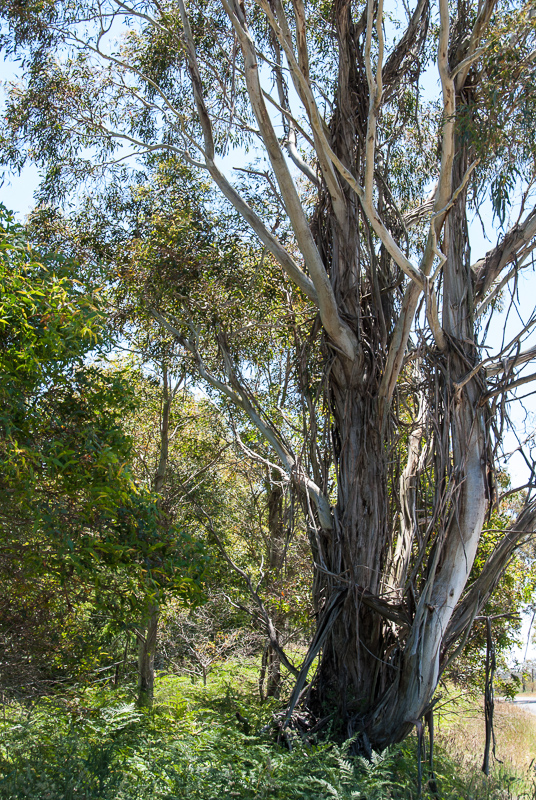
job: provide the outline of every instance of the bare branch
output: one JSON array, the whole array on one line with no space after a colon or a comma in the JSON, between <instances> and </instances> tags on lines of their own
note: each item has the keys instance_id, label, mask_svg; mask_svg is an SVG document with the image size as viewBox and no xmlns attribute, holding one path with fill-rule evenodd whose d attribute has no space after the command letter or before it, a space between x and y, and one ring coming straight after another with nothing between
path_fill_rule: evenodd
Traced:
<instances>
[{"instance_id":1,"label":"bare branch","mask_svg":"<svg viewBox=\"0 0 536 800\"><path fill-rule=\"evenodd\" d=\"M509 392L518 387L525 384L536 380L536 373L534 373L529 375L512 381L506 380L497 388L487 393L483 397L481 402L483 404L489 399L498 395Z\"/></svg>"},{"instance_id":2,"label":"bare branch","mask_svg":"<svg viewBox=\"0 0 536 800\"><path fill-rule=\"evenodd\" d=\"M524 221L515 225L507 232L502 241L487 253L485 257L474 264L471 268L475 278L475 299L482 299L505 267L517 258L521 251L533 242L536 236L536 207L527 216Z\"/></svg>"},{"instance_id":3,"label":"bare branch","mask_svg":"<svg viewBox=\"0 0 536 800\"><path fill-rule=\"evenodd\" d=\"M370 208L373 204L373 184L375 160L375 152L377 123L380 110L383 86L382 81L382 66L384 45L383 34L383 0L378 0L376 12L376 23L374 27L374 12L377 3L373 0L367 0L367 21L365 51L365 58L366 72L369 91L369 110L367 122L365 162L365 182L364 193L366 205ZM371 55L372 32L375 26L378 39L378 58L375 75L373 69Z\"/></svg>"},{"instance_id":4,"label":"bare branch","mask_svg":"<svg viewBox=\"0 0 536 800\"><path fill-rule=\"evenodd\" d=\"M297 149L296 126L288 108L287 91L287 87L283 77L283 72L281 62L281 49L274 34L274 47L276 51L276 64L273 66L280 103L281 110L286 109L287 113L282 113L283 121L287 136L285 143L290 157L295 164L300 170L314 185L319 186L319 182L317 177L313 170L302 159ZM267 93L263 91L264 97L267 98Z\"/></svg>"},{"instance_id":5,"label":"bare branch","mask_svg":"<svg viewBox=\"0 0 536 800\"><path fill-rule=\"evenodd\" d=\"M454 81L450 74L448 61L450 22L448 0L439 0L440 22L437 60L442 89L443 114L441 160L440 172L435 195L434 214L431 220L426 247L421 262L420 269L426 275L430 274L434 257L437 252L437 244L446 213L452 198L452 174L455 151L455 121L456 101Z\"/></svg>"},{"instance_id":6,"label":"bare branch","mask_svg":"<svg viewBox=\"0 0 536 800\"><path fill-rule=\"evenodd\" d=\"M495 589L500 578L515 551L533 536L536 531L536 500L532 500L522 510L487 560L479 576L462 599L455 611L446 630L444 651L445 655L448 650L469 624L475 608L482 609Z\"/></svg>"},{"instance_id":7,"label":"bare branch","mask_svg":"<svg viewBox=\"0 0 536 800\"><path fill-rule=\"evenodd\" d=\"M478 45L488 26L495 8L497 4L497 0L484 0L479 6L479 10L465 54L464 58L453 72L452 77L456 76L456 85L459 90L464 85L471 65L479 55L479 50Z\"/></svg>"},{"instance_id":8,"label":"bare branch","mask_svg":"<svg viewBox=\"0 0 536 800\"><path fill-rule=\"evenodd\" d=\"M358 348L356 337L347 324L341 319L329 278L311 233L306 216L266 108L258 71L255 46L248 31L243 11L235 0L222 0L226 12L233 25L238 37L244 58L246 82L250 101L258 123L269 158L282 194L283 200L299 246L317 293L318 305L323 325L329 337L341 352L352 362L356 356Z\"/></svg>"},{"instance_id":9,"label":"bare branch","mask_svg":"<svg viewBox=\"0 0 536 800\"><path fill-rule=\"evenodd\" d=\"M503 360L499 363L486 366L486 373L488 376L497 375L504 371L510 373L511 370L536 358L536 346L528 350L521 352L514 356ZM536 324L534 321L532 325Z\"/></svg>"},{"instance_id":10,"label":"bare branch","mask_svg":"<svg viewBox=\"0 0 536 800\"><path fill-rule=\"evenodd\" d=\"M296 58L293 47L292 38L284 9L280 0L274 2L276 14L273 13L269 3L264 0L256 0L263 10L276 37L286 56L295 89L306 110L313 134L314 144L320 167L333 203L334 210L340 225L344 227L346 202L326 149L326 128L315 99L310 82L305 24L305 11L301 0L295 0L294 7L298 48L298 58Z\"/></svg>"},{"instance_id":11,"label":"bare branch","mask_svg":"<svg viewBox=\"0 0 536 800\"><path fill-rule=\"evenodd\" d=\"M263 623L271 645L278 654L284 666L288 669L290 673L297 677L300 673L289 660L282 648L279 641L275 627L257 590L253 585L250 576L231 559L208 514L204 509L200 509L207 521L206 525L224 558L234 571L243 578L250 594L258 606L260 617Z\"/></svg>"},{"instance_id":12,"label":"bare branch","mask_svg":"<svg viewBox=\"0 0 536 800\"><path fill-rule=\"evenodd\" d=\"M394 93L400 84L407 70L413 68L418 59L420 49L425 38L428 26L429 6L429 0L419 0L411 19L402 37L389 56L383 68L384 101L388 100Z\"/></svg>"},{"instance_id":13,"label":"bare branch","mask_svg":"<svg viewBox=\"0 0 536 800\"><path fill-rule=\"evenodd\" d=\"M217 167L214 161L214 146L211 121L203 96L202 83L196 55L195 46L183 0L179 0L179 4L186 41L189 70L197 109L201 123L205 144L205 155L207 168L213 179L225 196L248 223L259 237L263 243L279 262L290 277L308 297L318 304L319 300L314 284L299 267L291 256L270 231L266 227L258 216L242 198Z\"/></svg>"},{"instance_id":14,"label":"bare branch","mask_svg":"<svg viewBox=\"0 0 536 800\"><path fill-rule=\"evenodd\" d=\"M290 452L279 434L271 424L264 421L258 411L254 408L250 398L244 387L240 384L234 371L230 370L231 385L226 384L211 373L204 363L195 342L188 339L172 321L153 308L148 308L151 315L167 330L175 336L185 349L193 355L199 374L205 381L223 394L235 405L247 413L251 421L275 451L283 466L285 471L312 500L317 510L323 530L331 530L332 526L331 511L328 498L310 478L300 468L295 458ZM229 358L225 361L230 368Z\"/></svg>"}]
</instances>

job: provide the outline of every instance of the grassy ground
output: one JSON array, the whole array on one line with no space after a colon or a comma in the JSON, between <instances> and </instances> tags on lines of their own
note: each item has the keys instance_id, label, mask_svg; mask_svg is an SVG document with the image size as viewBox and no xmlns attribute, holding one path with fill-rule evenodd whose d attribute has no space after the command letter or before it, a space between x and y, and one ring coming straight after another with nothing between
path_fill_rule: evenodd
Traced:
<instances>
[{"instance_id":1,"label":"grassy ground","mask_svg":"<svg viewBox=\"0 0 536 800\"><path fill-rule=\"evenodd\" d=\"M231 661L210 675L206 688L185 678L159 677L154 710L142 713L133 704L128 689L90 689L43 700L31 707L10 705L0 717L0 800L269 800L418 800L416 744L414 737L369 761L349 756L349 745L338 746L326 741L291 740L292 748L277 742L271 732L261 732L277 706L257 702L257 668ZM446 800L504 800L536 798L531 777L521 772L524 760L496 766L489 780L480 771L482 717L469 715L469 704L464 700L463 717L454 718L453 709L444 705L438 737L434 785L424 765L422 797ZM523 715L500 710L498 717L501 738L500 747L523 740L523 749L532 747L535 740L527 738Z\"/></svg>"},{"instance_id":2,"label":"grassy ground","mask_svg":"<svg viewBox=\"0 0 536 800\"><path fill-rule=\"evenodd\" d=\"M482 701L462 696L456 697L453 692L453 698L437 711L436 738L438 743L468 768L481 769L485 740L484 711ZM500 768L502 764L514 772L527 774L531 769L536 778L536 773L532 768L536 762L536 714L525 710L508 701L497 701L495 705L494 715L495 747L495 767ZM530 699L528 694L521 694L516 699Z\"/></svg>"}]
</instances>

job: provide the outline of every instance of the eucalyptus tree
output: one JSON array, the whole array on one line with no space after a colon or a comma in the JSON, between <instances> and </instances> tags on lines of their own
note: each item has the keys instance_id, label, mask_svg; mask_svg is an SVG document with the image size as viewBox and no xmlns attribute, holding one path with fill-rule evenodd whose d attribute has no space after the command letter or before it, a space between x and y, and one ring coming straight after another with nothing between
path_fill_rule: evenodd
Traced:
<instances>
[{"instance_id":1,"label":"eucalyptus tree","mask_svg":"<svg viewBox=\"0 0 536 800\"><path fill-rule=\"evenodd\" d=\"M231 603L247 613L255 627L267 635L260 686L267 676L267 694L278 693L280 681L281 640L309 631L310 600L303 586L303 519L292 493L268 461L247 415L213 391L212 404L199 397L195 403L186 387L189 382L198 383L198 367L173 335L156 323L147 300L159 308L182 309L196 333L205 364L218 365L219 351L229 340L242 359L255 364L255 379L249 387L270 413L297 425L301 417L298 403L289 401L289 333L297 347L301 332L295 318L301 307L298 297L290 308L288 293L270 264L260 273L253 248L231 231L234 221L215 216L206 187L175 159L153 159L121 185L114 184L97 197L86 197L81 207L68 215L46 208L33 213L30 227L35 237L69 254L89 272L94 269L109 277L106 292L109 326L129 353L129 379L137 400L137 411L123 422L132 435L136 457L132 464L137 480L158 493L163 537L168 524L205 531L221 555L220 568L205 576L208 592L225 588ZM161 600L157 586L138 631L140 700L151 702L156 635ZM251 465L251 444L256 441L256 465ZM281 325L284 310L289 320Z\"/></svg>"},{"instance_id":2,"label":"eucalyptus tree","mask_svg":"<svg viewBox=\"0 0 536 800\"><path fill-rule=\"evenodd\" d=\"M138 647L138 703L149 707L153 701L158 629L162 608L172 599L187 609L205 602L209 555L199 523L199 507L216 510L223 489L218 475L222 467L222 456L230 447L223 436L221 420L216 410L201 401L197 402L186 387L184 370L174 351L173 343L158 335L158 329L146 338L147 331L140 328L129 336L128 346L135 351L129 369L131 385L136 397L136 409L123 418L123 428L132 438L132 470L138 482L154 494L159 510L152 545L146 555L144 599L138 624L134 626Z\"/></svg>"},{"instance_id":3,"label":"eucalyptus tree","mask_svg":"<svg viewBox=\"0 0 536 800\"><path fill-rule=\"evenodd\" d=\"M423 0L388 13L382 2L335 2L207 0L165 2L109 0L97 3L52 3L36 6L2 2L6 46L25 53L25 81L11 90L4 139L4 160L16 165L31 157L45 169L41 196L52 197L82 178L118 168L119 159L166 152L207 175L243 223L243 237L255 235L264 248L257 271L282 270L290 304L300 301L300 326L309 330L296 351L288 305L280 309L279 330L288 329L287 395L303 400L305 436L291 437L283 411L267 413L250 384L255 380L255 364L218 322L210 346L199 330L210 330L210 309L191 308L187 292L145 292L151 315L185 348L202 379L250 419L260 440L248 450L266 461L299 493L308 521L314 568L312 587L318 626L289 705L299 700L320 717L334 713L344 736L359 733L363 746L382 747L402 738L430 707L440 674L461 646L514 550L534 531L536 506L530 495L470 586L466 586L486 517L495 502L494 461L504 426L505 397L534 376L519 373L536 353L521 348L534 322L532 317L494 357L484 357L486 326L535 245L536 211L531 202L535 172L534 13L524 2ZM511 210L514 187L522 192L514 223L488 252L471 257L468 214L488 196L501 223ZM234 148L244 179L232 180L222 158ZM303 693L308 668L322 652L313 686ZM169 259L162 257L162 272L173 289ZM258 161L247 165L247 151Z\"/></svg>"}]
</instances>

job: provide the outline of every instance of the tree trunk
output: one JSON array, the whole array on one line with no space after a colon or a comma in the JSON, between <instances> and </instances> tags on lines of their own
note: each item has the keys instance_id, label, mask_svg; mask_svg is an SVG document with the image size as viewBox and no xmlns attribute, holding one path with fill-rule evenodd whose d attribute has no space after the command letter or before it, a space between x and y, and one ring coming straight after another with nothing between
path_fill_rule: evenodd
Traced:
<instances>
[{"instance_id":1,"label":"tree trunk","mask_svg":"<svg viewBox=\"0 0 536 800\"><path fill-rule=\"evenodd\" d=\"M387 530L387 515L386 466L373 399L355 396L346 400L353 404L345 419L339 419L340 451L338 455L338 498L334 514L335 524L331 532L322 532L315 588L315 606L320 613L324 603L338 590L347 590L341 610L326 640L318 672L317 691L319 703L327 708L337 705L344 736L353 736L359 715L385 687L385 675L375 654L382 652L385 633L382 629L381 618L362 605L361 598L364 589L378 596L381 586L380 577L384 559Z\"/></svg>"},{"instance_id":2,"label":"tree trunk","mask_svg":"<svg viewBox=\"0 0 536 800\"><path fill-rule=\"evenodd\" d=\"M280 477L276 470L272 470L266 482L268 519L268 535L266 540L267 556L266 561L270 571L270 581L274 590L279 593L278 581L284 566L286 536L284 514L284 496L283 489L279 481ZM260 694L263 701L267 697L279 697L281 686L281 663L279 655L268 640L263 651L259 681ZM276 610L272 617L278 643L281 630L285 623L285 615ZM266 693L263 689L266 680Z\"/></svg>"},{"instance_id":3,"label":"tree trunk","mask_svg":"<svg viewBox=\"0 0 536 800\"><path fill-rule=\"evenodd\" d=\"M159 613L159 604L154 600L148 602L146 612L143 617L138 636L138 702L140 706L152 706L154 691L154 663L156 648ZM163 362L162 369L163 388L162 393L162 410L160 424L160 444L157 467L153 481L153 490L161 496L165 484L169 455L169 423L173 396L171 391L170 378L166 364ZM165 528L170 522L164 518L162 524ZM160 497L158 504L161 509L162 504Z\"/></svg>"},{"instance_id":4,"label":"tree trunk","mask_svg":"<svg viewBox=\"0 0 536 800\"><path fill-rule=\"evenodd\" d=\"M150 603L143 618L138 635L138 703L139 707L149 707L152 705L154 690L154 663L156 647L159 613L159 609L157 603Z\"/></svg>"},{"instance_id":5,"label":"tree trunk","mask_svg":"<svg viewBox=\"0 0 536 800\"><path fill-rule=\"evenodd\" d=\"M280 476L272 469L271 480L267 480L266 484L267 496L268 518L268 537L266 542L267 550L267 563L274 580L283 566L283 559L285 548L285 534L283 504L283 490L281 486L277 481Z\"/></svg>"},{"instance_id":6,"label":"tree trunk","mask_svg":"<svg viewBox=\"0 0 536 800\"><path fill-rule=\"evenodd\" d=\"M337 501L334 509L332 530L318 530L312 537L315 572L313 599L319 622L323 619L322 611L338 592L344 592L344 598L323 646L314 691L314 703L323 713L336 707L340 735L346 738L362 727L362 715L386 687L387 677L377 654L384 651L385 630L380 617L362 604L363 591L379 595L389 533L388 516L387 463L378 410L378 392L385 341L385 322L377 278L369 280L377 265L371 261L367 232L357 198L346 186L346 219L336 219L325 190L321 192L314 225L317 242L325 262L330 264L330 275L337 302L344 318L357 335L362 350L352 365L340 354L326 351L331 364L327 399L331 408L333 449L337 478ZM334 4L339 40L339 80L336 110L332 122L332 148L357 176L363 163L362 145L366 128L368 101L363 63L358 63L350 7L346 0L340 0Z\"/></svg>"},{"instance_id":7,"label":"tree trunk","mask_svg":"<svg viewBox=\"0 0 536 800\"><path fill-rule=\"evenodd\" d=\"M333 448L337 474L337 495L332 530L316 530L311 537L315 565L314 600L323 644L312 696L313 705L320 715L336 709L336 726L342 738L361 733L361 749L382 748L403 739L431 704L441 670L443 637L472 567L486 508L485 440L480 387L471 379L459 390L456 386L478 360L472 313L472 289L464 192L447 219L442 250L447 259L443 267L443 329L447 343L443 351L430 347L424 354L438 376L427 401L437 423L431 438L434 454L434 523L427 542L419 541L419 563L410 574L411 554L419 536L415 490L420 460L416 455L422 436L422 414L415 414L414 440L409 435L406 470L401 464L396 482L388 461L402 433L380 418L380 384L395 320L392 307L385 302L386 288L398 279L388 254L375 246L366 218L347 191L346 225L336 220L325 190L320 195L314 230L330 274L338 306L360 343L360 355L350 367L342 354L326 351L330 362L328 394L332 418ZM332 124L332 148L358 177L363 158L369 97L363 97L366 80L358 49L352 46L354 33L346 0L335 3L340 49L339 97ZM467 156L460 143L452 172L452 186L459 186L467 166ZM384 202L379 189L378 206Z\"/></svg>"},{"instance_id":8,"label":"tree trunk","mask_svg":"<svg viewBox=\"0 0 536 800\"><path fill-rule=\"evenodd\" d=\"M281 690L281 662L278 654L268 641L263 651L259 681L259 688L260 696L262 703L268 697L278 698ZM263 688L266 680L266 692Z\"/></svg>"}]
</instances>

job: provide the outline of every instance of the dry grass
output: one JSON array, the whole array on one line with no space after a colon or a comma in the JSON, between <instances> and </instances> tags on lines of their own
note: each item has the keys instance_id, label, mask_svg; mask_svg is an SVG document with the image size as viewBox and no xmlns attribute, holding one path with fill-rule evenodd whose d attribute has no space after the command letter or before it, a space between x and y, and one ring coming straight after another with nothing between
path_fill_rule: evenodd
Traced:
<instances>
[{"instance_id":1,"label":"dry grass","mask_svg":"<svg viewBox=\"0 0 536 800\"><path fill-rule=\"evenodd\" d=\"M471 701L464 699L455 704L450 702L438 716L437 740L453 755L467 766L481 768L485 739L484 715L482 702ZM496 744L496 757L506 765L520 772L526 773L536 762L536 715L517 706L510 702L496 702L494 715ZM528 694L517 699L529 699Z\"/></svg>"}]
</instances>

